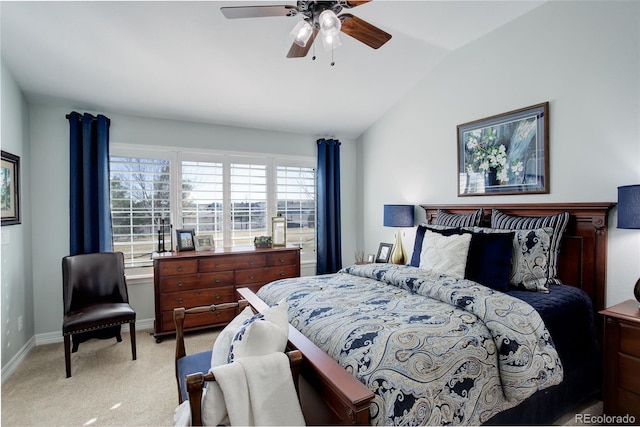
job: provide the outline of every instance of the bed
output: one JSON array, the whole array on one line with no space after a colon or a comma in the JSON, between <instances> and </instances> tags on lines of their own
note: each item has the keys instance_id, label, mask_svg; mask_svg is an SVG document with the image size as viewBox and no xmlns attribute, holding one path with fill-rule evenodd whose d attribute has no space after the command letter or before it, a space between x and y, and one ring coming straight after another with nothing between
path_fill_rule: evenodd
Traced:
<instances>
[{"instance_id":1,"label":"bed","mask_svg":"<svg viewBox=\"0 0 640 427\"><path fill-rule=\"evenodd\" d=\"M262 288L257 296L246 288L238 291L259 311L285 297L290 305L290 345L304 354L300 392L302 406L308 424L549 424L584 400L599 393L601 326L596 313L604 307L606 267L607 218L611 203L573 203L568 204L472 205L423 205L428 224L442 223L445 217L454 220L471 217L481 209L483 215L475 218L478 233L502 220L507 226L518 223L517 217L547 217L565 215L564 229L556 243L558 257L551 270L563 284L544 284L535 292L510 287L506 292L494 290L473 281L411 267L376 264L348 267L338 274L276 281ZM465 227L467 235L473 227Z\"/></svg>"}]
</instances>

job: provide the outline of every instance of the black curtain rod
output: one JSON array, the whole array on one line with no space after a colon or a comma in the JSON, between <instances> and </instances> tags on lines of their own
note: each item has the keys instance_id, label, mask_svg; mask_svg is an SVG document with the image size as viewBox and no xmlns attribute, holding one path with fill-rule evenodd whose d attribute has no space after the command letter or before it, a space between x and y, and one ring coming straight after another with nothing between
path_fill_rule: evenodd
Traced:
<instances>
[{"instance_id":1,"label":"black curtain rod","mask_svg":"<svg viewBox=\"0 0 640 427\"><path fill-rule=\"evenodd\" d=\"M80 113L76 113L79 115L79 121L81 121L83 116L84 115ZM94 116L90 114L92 118L92 122L93 121L97 120L97 117ZM107 124L110 125L111 120L105 116L105 117L107 120ZM70 119L71 118L71 114L67 114L66 117L66 119Z\"/></svg>"}]
</instances>

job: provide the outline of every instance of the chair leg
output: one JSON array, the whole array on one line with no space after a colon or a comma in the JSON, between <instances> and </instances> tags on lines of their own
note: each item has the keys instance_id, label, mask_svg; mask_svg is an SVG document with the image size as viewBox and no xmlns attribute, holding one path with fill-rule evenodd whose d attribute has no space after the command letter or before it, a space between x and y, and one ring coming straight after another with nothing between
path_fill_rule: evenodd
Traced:
<instances>
[{"instance_id":1,"label":"chair leg","mask_svg":"<svg viewBox=\"0 0 640 427\"><path fill-rule=\"evenodd\" d=\"M120 327L119 325L115 336L117 341L118 342L122 342L121 331L120 332Z\"/></svg>"},{"instance_id":2,"label":"chair leg","mask_svg":"<svg viewBox=\"0 0 640 427\"><path fill-rule=\"evenodd\" d=\"M67 378L71 377L71 353L70 349L71 345L70 340L71 339L70 335L65 335L64 338L65 363L66 371L66 376Z\"/></svg>"},{"instance_id":3,"label":"chair leg","mask_svg":"<svg viewBox=\"0 0 640 427\"><path fill-rule=\"evenodd\" d=\"M131 322L130 325L130 336L132 352L133 360L136 360L136 337L135 326L135 322Z\"/></svg>"}]
</instances>

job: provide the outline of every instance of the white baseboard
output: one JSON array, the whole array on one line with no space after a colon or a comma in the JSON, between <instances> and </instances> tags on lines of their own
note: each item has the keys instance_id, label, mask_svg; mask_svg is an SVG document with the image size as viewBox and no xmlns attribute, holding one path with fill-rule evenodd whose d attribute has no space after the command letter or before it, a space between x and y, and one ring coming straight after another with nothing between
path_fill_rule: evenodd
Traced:
<instances>
[{"instance_id":1,"label":"white baseboard","mask_svg":"<svg viewBox=\"0 0 640 427\"><path fill-rule=\"evenodd\" d=\"M1 379L1 383L4 384L15 372L18 367L24 360L30 352L36 345L35 337L32 337L7 364L2 368Z\"/></svg>"}]
</instances>

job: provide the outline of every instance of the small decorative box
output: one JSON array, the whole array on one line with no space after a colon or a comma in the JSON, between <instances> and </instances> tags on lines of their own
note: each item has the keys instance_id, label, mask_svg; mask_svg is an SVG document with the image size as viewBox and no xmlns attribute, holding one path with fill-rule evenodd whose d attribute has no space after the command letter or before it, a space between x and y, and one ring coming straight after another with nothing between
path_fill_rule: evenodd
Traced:
<instances>
[{"instance_id":1,"label":"small decorative box","mask_svg":"<svg viewBox=\"0 0 640 427\"><path fill-rule=\"evenodd\" d=\"M256 248L270 248L272 245L272 240L271 236L257 236L259 237L255 237L254 242Z\"/></svg>"}]
</instances>

